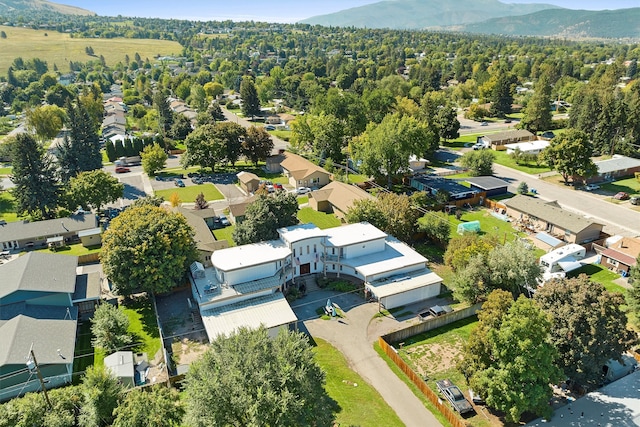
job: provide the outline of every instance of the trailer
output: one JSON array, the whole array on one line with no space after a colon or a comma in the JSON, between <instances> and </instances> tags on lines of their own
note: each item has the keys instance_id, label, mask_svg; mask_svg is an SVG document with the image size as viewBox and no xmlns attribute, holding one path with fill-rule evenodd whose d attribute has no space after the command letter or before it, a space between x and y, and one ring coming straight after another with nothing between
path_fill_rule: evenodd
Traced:
<instances>
[{"instance_id":1,"label":"trailer","mask_svg":"<svg viewBox=\"0 0 640 427\"><path fill-rule=\"evenodd\" d=\"M137 166L141 164L141 156L129 156L127 157L123 156L118 159L114 162L115 166Z\"/></svg>"},{"instance_id":2,"label":"trailer","mask_svg":"<svg viewBox=\"0 0 640 427\"><path fill-rule=\"evenodd\" d=\"M570 244L554 250L544 255L540 259L539 264L542 270L543 276L545 275L549 276L555 273L567 273L581 267L583 265L578 261L585 258L586 254L586 249L580 245L574 244Z\"/></svg>"}]
</instances>

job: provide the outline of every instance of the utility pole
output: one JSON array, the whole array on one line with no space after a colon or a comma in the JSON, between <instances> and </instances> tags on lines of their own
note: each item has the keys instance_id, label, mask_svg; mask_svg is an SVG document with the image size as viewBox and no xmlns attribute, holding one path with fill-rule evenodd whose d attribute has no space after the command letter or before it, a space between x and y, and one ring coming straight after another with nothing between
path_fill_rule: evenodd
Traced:
<instances>
[{"instance_id":1,"label":"utility pole","mask_svg":"<svg viewBox=\"0 0 640 427\"><path fill-rule=\"evenodd\" d=\"M34 353L33 348L30 348L30 357L27 362L27 366L30 370L35 369L39 380L47 403L50 410L53 410L53 408L48 395L43 376L42 375Z\"/></svg>"}]
</instances>

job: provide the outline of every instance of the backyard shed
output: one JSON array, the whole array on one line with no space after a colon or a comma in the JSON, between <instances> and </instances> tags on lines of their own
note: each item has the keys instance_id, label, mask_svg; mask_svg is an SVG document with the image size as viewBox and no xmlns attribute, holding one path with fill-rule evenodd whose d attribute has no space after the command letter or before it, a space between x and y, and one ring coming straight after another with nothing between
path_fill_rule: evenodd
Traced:
<instances>
[{"instance_id":1,"label":"backyard shed","mask_svg":"<svg viewBox=\"0 0 640 427\"><path fill-rule=\"evenodd\" d=\"M464 222L458 225L457 232L458 234L471 233L478 233L480 230L480 222L477 220L474 221Z\"/></svg>"}]
</instances>

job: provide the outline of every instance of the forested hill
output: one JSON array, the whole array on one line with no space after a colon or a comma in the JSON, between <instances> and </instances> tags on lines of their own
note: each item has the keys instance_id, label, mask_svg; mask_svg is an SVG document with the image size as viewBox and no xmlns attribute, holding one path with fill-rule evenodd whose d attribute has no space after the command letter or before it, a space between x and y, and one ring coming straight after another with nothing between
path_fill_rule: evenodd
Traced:
<instances>
[{"instance_id":1,"label":"forested hill","mask_svg":"<svg viewBox=\"0 0 640 427\"><path fill-rule=\"evenodd\" d=\"M457 30L474 33L495 34L518 36L548 36L563 37L571 39L590 38L627 38L640 39L640 6L639 8L599 11L573 10L566 9L554 10L546 10L526 15L497 18L478 23L473 23L453 28Z\"/></svg>"},{"instance_id":2,"label":"forested hill","mask_svg":"<svg viewBox=\"0 0 640 427\"><path fill-rule=\"evenodd\" d=\"M71 15L82 15L86 16L91 15L97 15L93 12L85 9L51 2L44 0L0 0L0 14L12 12L36 12L54 12Z\"/></svg>"},{"instance_id":3,"label":"forested hill","mask_svg":"<svg viewBox=\"0 0 640 427\"><path fill-rule=\"evenodd\" d=\"M557 6L546 4L506 4L496 0L458 0L454 1L446 0L387 0L331 14L318 16L301 21L305 23L329 26L351 26L363 28L420 29L457 25L479 22L494 18L509 16L529 14L543 10L558 9Z\"/></svg>"}]
</instances>

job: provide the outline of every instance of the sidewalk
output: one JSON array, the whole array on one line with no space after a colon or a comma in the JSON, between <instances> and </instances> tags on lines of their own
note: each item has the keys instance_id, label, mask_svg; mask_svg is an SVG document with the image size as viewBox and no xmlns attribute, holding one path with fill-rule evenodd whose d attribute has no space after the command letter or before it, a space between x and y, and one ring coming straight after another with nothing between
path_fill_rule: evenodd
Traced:
<instances>
[{"instance_id":1,"label":"sidewalk","mask_svg":"<svg viewBox=\"0 0 640 427\"><path fill-rule=\"evenodd\" d=\"M304 325L312 336L324 339L340 350L349 362L350 366L380 393L384 399L394 410L406 426L412 427L437 426L442 426L434 416L403 382L393 373L384 360L380 358L372 346L377 339L381 328L390 331L401 326L400 322L389 319L372 319L378 311L378 304L363 303L349 309L341 306L345 315L345 319L335 320L327 320L317 319L305 321ZM309 295L315 297L316 293Z\"/></svg>"}]
</instances>

